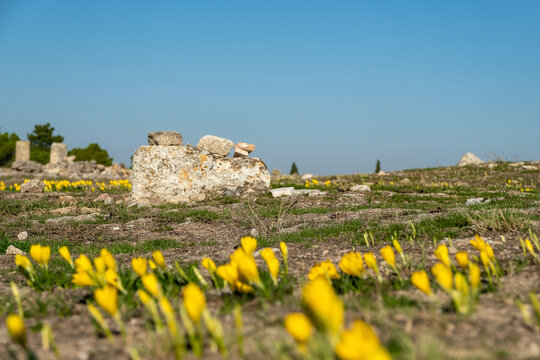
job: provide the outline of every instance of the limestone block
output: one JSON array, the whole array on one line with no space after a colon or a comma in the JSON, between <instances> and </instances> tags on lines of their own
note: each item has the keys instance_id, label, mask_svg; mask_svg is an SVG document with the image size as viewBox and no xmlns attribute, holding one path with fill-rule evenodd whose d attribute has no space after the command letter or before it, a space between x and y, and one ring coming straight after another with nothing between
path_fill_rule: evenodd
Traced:
<instances>
[{"instance_id":1,"label":"limestone block","mask_svg":"<svg viewBox=\"0 0 540 360\"><path fill-rule=\"evenodd\" d=\"M202 149L214 154L218 154L222 156L227 156L233 148L234 144L231 140L211 135L204 135L199 141L197 145L197 149Z\"/></svg>"},{"instance_id":2,"label":"limestone block","mask_svg":"<svg viewBox=\"0 0 540 360\"><path fill-rule=\"evenodd\" d=\"M18 141L16 142L15 161L29 161L30 159L30 142L28 141Z\"/></svg>"},{"instance_id":3,"label":"limestone block","mask_svg":"<svg viewBox=\"0 0 540 360\"><path fill-rule=\"evenodd\" d=\"M181 133L174 131L162 131L158 132L152 132L148 133L148 145L153 146L182 146L183 142L183 138Z\"/></svg>"},{"instance_id":4,"label":"limestone block","mask_svg":"<svg viewBox=\"0 0 540 360\"><path fill-rule=\"evenodd\" d=\"M253 152L255 149L255 145L253 144L249 144L245 142L240 142L235 145L236 148L239 148L249 153Z\"/></svg>"},{"instance_id":5,"label":"limestone block","mask_svg":"<svg viewBox=\"0 0 540 360\"><path fill-rule=\"evenodd\" d=\"M50 163L53 164L58 164L62 162L66 159L67 155L67 145L63 143L52 143L50 151Z\"/></svg>"},{"instance_id":6,"label":"limestone block","mask_svg":"<svg viewBox=\"0 0 540 360\"><path fill-rule=\"evenodd\" d=\"M482 164L483 162L483 160L482 160L472 153L466 153L461 159L457 165L458 166L477 165Z\"/></svg>"},{"instance_id":7,"label":"limestone block","mask_svg":"<svg viewBox=\"0 0 540 360\"><path fill-rule=\"evenodd\" d=\"M151 204L190 202L226 195L242 196L250 193L267 191L270 185L270 175L263 161L251 158L227 158L209 153L200 149L188 145L179 147L163 146L141 146L135 152L133 157L132 190L131 195L134 201L140 204Z\"/></svg>"},{"instance_id":8,"label":"limestone block","mask_svg":"<svg viewBox=\"0 0 540 360\"><path fill-rule=\"evenodd\" d=\"M248 157L248 152L240 148L236 147L234 153L233 157Z\"/></svg>"}]
</instances>

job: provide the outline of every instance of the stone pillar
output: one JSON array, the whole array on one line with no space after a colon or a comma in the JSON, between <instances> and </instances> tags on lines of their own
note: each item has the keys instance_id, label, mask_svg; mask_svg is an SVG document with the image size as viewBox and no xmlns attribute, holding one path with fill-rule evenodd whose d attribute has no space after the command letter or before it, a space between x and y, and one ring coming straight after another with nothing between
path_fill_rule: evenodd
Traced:
<instances>
[{"instance_id":1,"label":"stone pillar","mask_svg":"<svg viewBox=\"0 0 540 360\"><path fill-rule=\"evenodd\" d=\"M16 144L15 161L29 161L30 159L30 142L28 141L17 141Z\"/></svg>"},{"instance_id":2,"label":"stone pillar","mask_svg":"<svg viewBox=\"0 0 540 360\"><path fill-rule=\"evenodd\" d=\"M67 145L63 143L52 143L50 151L50 163L55 164L61 163L67 156Z\"/></svg>"}]
</instances>

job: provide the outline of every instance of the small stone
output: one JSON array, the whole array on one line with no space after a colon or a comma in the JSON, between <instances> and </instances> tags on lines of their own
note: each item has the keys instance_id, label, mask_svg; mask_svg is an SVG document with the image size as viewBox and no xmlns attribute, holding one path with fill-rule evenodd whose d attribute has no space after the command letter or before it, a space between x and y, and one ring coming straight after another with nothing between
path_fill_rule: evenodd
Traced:
<instances>
[{"instance_id":1,"label":"small stone","mask_svg":"<svg viewBox=\"0 0 540 360\"><path fill-rule=\"evenodd\" d=\"M76 198L72 196L68 195L62 195L58 197L57 202L57 203L61 204L65 203L72 204L77 202Z\"/></svg>"},{"instance_id":2,"label":"small stone","mask_svg":"<svg viewBox=\"0 0 540 360\"><path fill-rule=\"evenodd\" d=\"M42 181L38 179L32 179L25 183L21 184L21 187L20 192L23 193L41 193L43 190L44 185Z\"/></svg>"},{"instance_id":3,"label":"small stone","mask_svg":"<svg viewBox=\"0 0 540 360\"><path fill-rule=\"evenodd\" d=\"M183 137L179 132L173 131L162 131L158 132L152 132L148 133L148 146L182 146L183 142Z\"/></svg>"},{"instance_id":4,"label":"small stone","mask_svg":"<svg viewBox=\"0 0 540 360\"><path fill-rule=\"evenodd\" d=\"M24 232L20 232L17 236L18 239L21 240L26 240L28 238L28 234L27 231L22 231Z\"/></svg>"},{"instance_id":5,"label":"small stone","mask_svg":"<svg viewBox=\"0 0 540 360\"><path fill-rule=\"evenodd\" d=\"M465 205L468 206L480 204L484 203L484 198L480 197L476 197L478 198L471 198L467 199Z\"/></svg>"},{"instance_id":6,"label":"small stone","mask_svg":"<svg viewBox=\"0 0 540 360\"><path fill-rule=\"evenodd\" d=\"M371 190L370 186L366 185L353 185L355 186L351 186L350 191L361 192L367 192L371 191Z\"/></svg>"},{"instance_id":7,"label":"small stone","mask_svg":"<svg viewBox=\"0 0 540 360\"><path fill-rule=\"evenodd\" d=\"M236 157L240 157L244 158L249 156L247 155L250 154L246 151L237 147L235 149L233 157L238 158Z\"/></svg>"},{"instance_id":8,"label":"small stone","mask_svg":"<svg viewBox=\"0 0 540 360\"><path fill-rule=\"evenodd\" d=\"M248 153L250 153L254 151L255 149L255 145L253 144L249 144L245 142L240 142L235 145L236 148L246 151Z\"/></svg>"},{"instance_id":9,"label":"small stone","mask_svg":"<svg viewBox=\"0 0 540 360\"><path fill-rule=\"evenodd\" d=\"M251 237L257 238L259 235L259 233L257 229L253 228L250 231L250 236L253 236Z\"/></svg>"},{"instance_id":10,"label":"small stone","mask_svg":"<svg viewBox=\"0 0 540 360\"><path fill-rule=\"evenodd\" d=\"M401 184L410 184L411 182L411 180L407 178L405 178L401 180L400 183Z\"/></svg>"},{"instance_id":11,"label":"small stone","mask_svg":"<svg viewBox=\"0 0 540 360\"><path fill-rule=\"evenodd\" d=\"M381 171L378 172L377 175L387 175L387 173L381 170Z\"/></svg>"},{"instance_id":12,"label":"small stone","mask_svg":"<svg viewBox=\"0 0 540 360\"><path fill-rule=\"evenodd\" d=\"M472 153L468 152L461 158L457 165L458 166L463 167L461 166L474 165L478 165L483 163L484 161Z\"/></svg>"},{"instance_id":13,"label":"small stone","mask_svg":"<svg viewBox=\"0 0 540 360\"><path fill-rule=\"evenodd\" d=\"M327 193L316 189L295 189L294 191L294 195L300 195L315 196L319 196L324 195Z\"/></svg>"},{"instance_id":14,"label":"small stone","mask_svg":"<svg viewBox=\"0 0 540 360\"><path fill-rule=\"evenodd\" d=\"M10 245L6 250L6 255L24 255L25 253L20 249L12 245Z\"/></svg>"},{"instance_id":15,"label":"small stone","mask_svg":"<svg viewBox=\"0 0 540 360\"><path fill-rule=\"evenodd\" d=\"M198 141L197 148L200 149L205 150L211 153L217 154L223 156L227 156L230 152L234 146L234 142L228 139L215 136L211 135L205 135Z\"/></svg>"},{"instance_id":16,"label":"small stone","mask_svg":"<svg viewBox=\"0 0 540 360\"><path fill-rule=\"evenodd\" d=\"M274 198L284 196L291 196L295 194L295 190L294 187L286 187L282 188L272 189L270 191L272 195Z\"/></svg>"},{"instance_id":17,"label":"small stone","mask_svg":"<svg viewBox=\"0 0 540 360\"><path fill-rule=\"evenodd\" d=\"M99 202L103 202L106 204L111 204L113 200L109 194L108 193L104 193L92 201L95 203Z\"/></svg>"},{"instance_id":18,"label":"small stone","mask_svg":"<svg viewBox=\"0 0 540 360\"><path fill-rule=\"evenodd\" d=\"M537 170L537 167L532 165L523 165L522 168L524 170Z\"/></svg>"},{"instance_id":19,"label":"small stone","mask_svg":"<svg viewBox=\"0 0 540 360\"><path fill-rule=\"evenodd\" d=\"M301 174L301 179L304 180L308 180L312 179L314 175L312 174L303 174L302 176Z\"/></svg>"},{"instance_id":20,"label":"small stone","mask_svg":"<svg viewBox=\"0 0 540 360\"><path fill-rule=\"evenodd\" d=\"M120 227L116 226L111 229L114 231L119 231L120 229Z\"/></svg>"}]
</instances>

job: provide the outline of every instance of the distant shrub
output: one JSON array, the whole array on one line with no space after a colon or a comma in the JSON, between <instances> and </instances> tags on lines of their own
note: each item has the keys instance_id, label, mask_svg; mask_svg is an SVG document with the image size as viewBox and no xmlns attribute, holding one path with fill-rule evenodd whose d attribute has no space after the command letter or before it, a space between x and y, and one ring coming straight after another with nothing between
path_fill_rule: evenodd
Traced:
<instances>
[{"instance_id":1,"label":"distant shrub","mask_svg":"<svg viewBox=\"0 0 540 360\"><path fill-rule=\"evenodd\" d=\"M5 132L4 134L0 133L0 166L5 167L9 166L14 161L15 153L16 141L20 140L17 134Z\"/></svg>"},{"instance_id":2,"label":"distant shrub","mask_svg":"<svg viewBox=\"0 0 540 360\"><path fill-rule=\"evenodd\" d=\"M91 143L85 148L74 148L68 152L68 155L75 155L75 161L88 161L95 160L96 163L108 166L112 165L113 158L111 158L106 150L101 148L97 143Z\"/></svg>"},{"instance_id":3,"label":"distant shrub","mask_svg":"<svg viewBox=\"0 0 540 360\"><path fill-rule=\"evenodd\" d=\"M295 162L293 162L291 167L290 174L290 175L297 174L298 174L298 170L297 166Z\"/></svg>"},{"instance_id":4,"label":"distant shrub","mask_svg":"<svg viewBox=\"0 0 540 360\"><path fill-rule=\"evenodd\" d=\"M376 174L380 172L381 171L380 160L377 160L375 171Z\"/></svg>"}]
</instances>

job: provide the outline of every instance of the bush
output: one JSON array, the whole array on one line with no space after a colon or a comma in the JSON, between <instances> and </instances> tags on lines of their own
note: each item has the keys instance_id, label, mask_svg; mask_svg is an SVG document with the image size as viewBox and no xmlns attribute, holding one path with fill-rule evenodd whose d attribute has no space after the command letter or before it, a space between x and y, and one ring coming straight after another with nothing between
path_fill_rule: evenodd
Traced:
<instances>
[{"instance_id":1,"label":"bush","mask_svg":"<svg viewBox=\"0 0 540 360\"><path fill-rule=\"evenodd\" d=\"M75 155L75 161L88 161L95 160L97 164L102 164L106 166L112 165L113 158L111 158L106 150L101 148L97 143L91 143L85 148L74 148L68 152L68 155Z\"/></svg>"},{"instance_id":2,"label":"bush","mask_svg":"<svg viewBox=\"0 0 540 360\"><path fill-rule=\"evenodd\" d=\"M298 170L297 166L295 162L293 162L291 167L290 174L290 175L297 174L298 174Z\"/></svg>"},{"instance_id":3,"label":"bush","mask_svg":"<svg viewBox=\"0 0 540 360\"><path fill-rule=\"evenodd\" d=\"M20 140L17 134L5 132L4 134L0 133L0 166L5 167L9 167L14 160L15 154L16 141Z\"/></svg>"}]
</instances>

